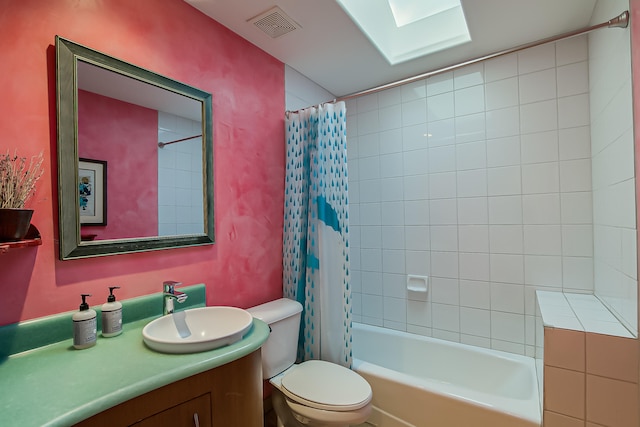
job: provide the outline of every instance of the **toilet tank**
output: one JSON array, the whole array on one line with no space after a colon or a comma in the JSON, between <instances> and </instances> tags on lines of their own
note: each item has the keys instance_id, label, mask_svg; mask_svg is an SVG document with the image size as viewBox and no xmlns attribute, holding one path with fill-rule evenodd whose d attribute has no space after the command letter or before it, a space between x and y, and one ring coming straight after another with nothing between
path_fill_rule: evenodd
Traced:
<instances>
[{"instance_id":1,"label":"toilet tank","mask_svg":"<svg viewBox=\"0 0 640 427\"><path fill-rule=\"evenodd\" d=\"M286 298L283 298L246 309L254 317L261 320L269 325L271 331L269 337L263 345L261 351L263 375L264 379L272 378L294 364L296 359L302 306L299 302Z\"/></svg>"}]
</instances>

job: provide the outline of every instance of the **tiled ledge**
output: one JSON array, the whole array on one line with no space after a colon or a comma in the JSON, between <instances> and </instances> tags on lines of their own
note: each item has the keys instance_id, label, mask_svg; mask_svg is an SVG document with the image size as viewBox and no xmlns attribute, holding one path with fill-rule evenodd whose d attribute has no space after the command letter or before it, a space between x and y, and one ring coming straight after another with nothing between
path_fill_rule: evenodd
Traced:
<instances>
[{"instance_id":1,"label":"tiled ledge","mask_svg":"<svg viewBox=\"0 0 640 427\"><path fill-rule=\"evenodd\" d=\"M536 294L542 320L543 326L548 327L588 332L628 338L634 338L633 334L623 325L619 321L595 295L589 294L578 294L544 291L537 290Z\"/></svg>"}]
</instances>

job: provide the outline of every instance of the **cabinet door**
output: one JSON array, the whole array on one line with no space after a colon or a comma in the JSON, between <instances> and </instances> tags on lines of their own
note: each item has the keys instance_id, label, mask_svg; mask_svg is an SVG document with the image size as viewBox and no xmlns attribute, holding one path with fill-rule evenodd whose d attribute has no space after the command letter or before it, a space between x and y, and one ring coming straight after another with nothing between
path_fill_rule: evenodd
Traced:
<instances>
[{"instance_id":1,"label":"cabinet door","mask_svg":"<svg viewBox=\"0 0 640 427\"><path fill-rule=\"evenodd\" d=\"M133 424L133 426L140 427L212 427L211 403L211 394L206 394L163 411Z\"/></svg>"}]
</instances>

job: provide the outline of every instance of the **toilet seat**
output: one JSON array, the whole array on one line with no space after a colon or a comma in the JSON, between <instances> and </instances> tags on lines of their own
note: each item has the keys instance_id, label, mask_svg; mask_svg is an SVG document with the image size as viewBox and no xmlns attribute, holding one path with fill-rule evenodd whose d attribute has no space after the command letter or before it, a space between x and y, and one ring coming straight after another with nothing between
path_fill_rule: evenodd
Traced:
<instances>
[{"instance_id":1,"label":"toilet seat","mask_svg":"<svg viewBox=\"0 0 640 427\"><path fill-rule=\"evenodd\" d=\"M340 412L355 411L368 405L372 397L371 387L361 376L349 369L339 365L319 360L312 360L301 363L281 378L281 391L289 399L306 406L317 409Z\"/></svg>"}]
</instances>

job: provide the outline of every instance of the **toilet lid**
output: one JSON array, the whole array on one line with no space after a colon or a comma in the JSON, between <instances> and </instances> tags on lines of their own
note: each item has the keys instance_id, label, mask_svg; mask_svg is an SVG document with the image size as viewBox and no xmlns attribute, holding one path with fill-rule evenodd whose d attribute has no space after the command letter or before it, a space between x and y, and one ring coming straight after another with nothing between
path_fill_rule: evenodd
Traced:
<instances>
[{"instance_id":1,"label":"toilet lid","mask_svg":"<svg viewBox=\"0 0 640 427\"><path fill-rule=\"evenodd\" d=\"M282 378L281 387L283 393L291 399L314 408L338 411L349 411L361 408L368 404L371 400L372 395L371 388L365 379L351 370L342 366L324 361L311 360L302 363Z\"/></svg>"}]
</instances>

